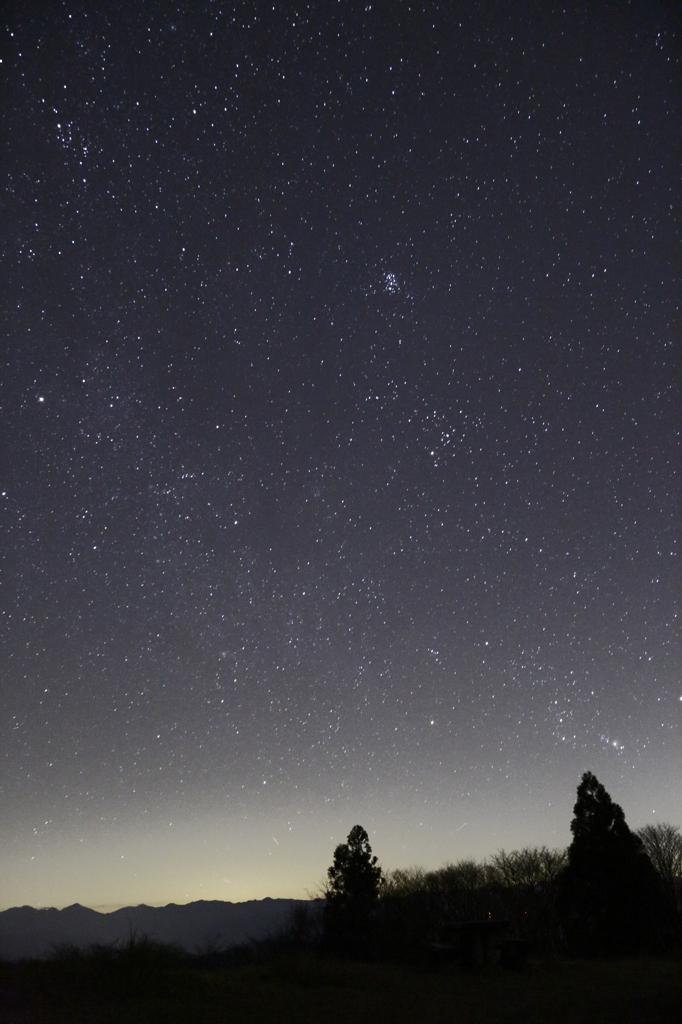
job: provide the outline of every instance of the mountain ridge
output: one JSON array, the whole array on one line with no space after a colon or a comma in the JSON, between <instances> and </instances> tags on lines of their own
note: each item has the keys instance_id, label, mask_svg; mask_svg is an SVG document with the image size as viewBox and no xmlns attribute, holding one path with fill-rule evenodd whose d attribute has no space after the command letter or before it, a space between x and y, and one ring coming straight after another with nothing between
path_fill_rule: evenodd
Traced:
<instances>
[{"instance_id":1,"label":"mountain ridge","mask_svg":"<svg viewBox=\"0 0 682 1024\"><path fill-rule=\"evenodd\" d=\"M321 901L265 897L238 903L216 900L200 900L185 904L171 903L161 907L154 907L144 904L103 912L76 903L64 908L36 908L26 905L0 911L0 957L11 960L47 957L62 945L83 948L93 944L110 945L127 941L132 935L143 936L158 942L175 943L190 952L208 948L224 948L263 939L284 927L293 911L298 906L317 907Z\"/></svg>"}]
</instances>

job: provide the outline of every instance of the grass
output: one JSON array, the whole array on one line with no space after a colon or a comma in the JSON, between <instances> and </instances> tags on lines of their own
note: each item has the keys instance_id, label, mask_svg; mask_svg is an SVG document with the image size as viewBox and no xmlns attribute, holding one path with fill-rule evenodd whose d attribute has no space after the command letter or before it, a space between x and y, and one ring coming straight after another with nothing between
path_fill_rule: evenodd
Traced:
<instances>
[{"instance_id":1,"label":"grass","mask_svg":"<svg viewBox=\"0 0 682 1024\"><path fill-rule=\"evenodd\" d=\"M516 973L492 967L469 973L452 963L434 967L352 963L304 954L274 953L260 963L208 968L172 949L141 940L116 951L99 949L85 955L66 950L53 960L0 964L0 1024L228 1024L284 1023L291 1024L472 1024L670 1024L682 1022L682 957L582 961L561 959L532 962Z\"/></svg>"}]
</instances>

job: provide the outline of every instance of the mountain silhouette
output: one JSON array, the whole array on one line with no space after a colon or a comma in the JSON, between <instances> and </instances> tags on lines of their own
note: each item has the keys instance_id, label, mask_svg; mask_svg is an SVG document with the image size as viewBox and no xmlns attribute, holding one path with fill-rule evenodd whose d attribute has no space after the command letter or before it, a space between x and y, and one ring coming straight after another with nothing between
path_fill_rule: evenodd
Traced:
<instances>
[{"instance_id":1,"label":"mountain silhouette","mask_svg":"<svg viewBox=\"0 0 682 1024\"><path fill-rule=\"evenodd\" d=\"M75 904L60 910L54 908L38 909L28 906L13 908L0 912L0 958L11 960L49 956L58 946L70 945L82 948L94 943L102 944L123 943L133 935L167 943L176 943L190 952L228 947L264 938L282 929L296 906L315 907L320 901L266 898L238 903L202 900L183 905L172 903L163 907L140 906L123 908L110 913L103 913Z\"/></svg>"}]
</instances>

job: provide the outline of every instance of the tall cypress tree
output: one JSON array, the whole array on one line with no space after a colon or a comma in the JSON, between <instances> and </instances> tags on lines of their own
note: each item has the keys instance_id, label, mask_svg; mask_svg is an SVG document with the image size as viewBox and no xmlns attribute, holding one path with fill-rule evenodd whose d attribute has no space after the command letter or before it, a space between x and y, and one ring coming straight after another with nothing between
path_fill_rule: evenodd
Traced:
<instances>
[{"instance_id":1,"label":"tall cypress tree","mask_svg":"<svg viewBox=\"0 0 682 1024\"><path fill-rule=\"evenodd\" d=\"M586 954L609 953L632 953L661 943L664 928L660 882L639 838L628 828L623 811L592 773L585 772L579 785L571 828L573 839L568 853L569 861L562 878L561 903L568 940L575 950Z\"/></svg>"},{"instance_id":2,"label":"tall cypress tree","mask_svg":"<svg viewBox=\"0 0 682 1024\"><path fill-rule=\"evenodd\" d=\"M325 934L328 943L340 951L362 956L369 951L371 926L382 883L382 872L372 851L367 833L360 825L355 825L348 836L346 844L341 844L335 849L333 865L328 869L328 886L326 894L325 919Z\"/></svg>"}]
</instances>

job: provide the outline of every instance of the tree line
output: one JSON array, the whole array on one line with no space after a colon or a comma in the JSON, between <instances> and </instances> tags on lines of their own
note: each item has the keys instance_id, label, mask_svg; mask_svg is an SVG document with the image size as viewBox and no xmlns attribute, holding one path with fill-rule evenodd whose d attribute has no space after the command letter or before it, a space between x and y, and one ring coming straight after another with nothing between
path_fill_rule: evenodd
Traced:
<instances>
[{"instance_id":1,"label":"tree line","mask_svg":"<svg viewBox=\"0 0 682 1024\"><path fill-rule=\"evenodd\" d=\"M527 848L509 853L502 850L483 863L468 859L433 871L412 868L384 873L372 851L367 832L359 825L354 826L345 843L336 847L327 875L320 942L331 951L361 957L380 955L413 957L432 948L445 922L456 923L492 921L506 922L516 940L545 953L566 952L581 955L626 955L663 950L682 940L682 834L677 826L662 823L631 830L620 807L591 772L584 773L578 788L571 829L573 839L568 849Z\"/></svg>"}]
</instances>

